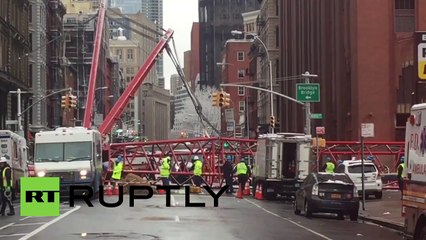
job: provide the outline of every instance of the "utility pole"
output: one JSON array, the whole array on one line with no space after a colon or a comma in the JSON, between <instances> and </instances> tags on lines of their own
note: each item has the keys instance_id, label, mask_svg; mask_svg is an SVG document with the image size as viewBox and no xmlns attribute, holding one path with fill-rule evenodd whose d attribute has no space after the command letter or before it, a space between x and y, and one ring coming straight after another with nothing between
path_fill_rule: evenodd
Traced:
<instances>
[{"instance_id":1,"label":"utility pole","mask_svg":"<svg viewBox=\"0 0 426 240\"><path fill-rule=\"evenodd\" d=\"M24 135L22 123L21 103L21 94L30 93L30 92L25 91L21 91L20 87L19 89L18 87L17 91L9 91L9 93L17 94L17 120L18 130L17 134L24 137Z\"/></svg>"},{"instance_id":2,"label":"utility pole","mask_svg":"<svg viewBox=\"0 0 426 240\"><path fill-rule=\"evenodd\" d=\"M311 133L311 106L310 102L306 102L305 105L305 134L310 135ZM311 74L307 71L302 75L305 79L305 83L308 84L310 83L310 78L314 78L319 76L312 74Z\"/></svg>"}]
</instances>

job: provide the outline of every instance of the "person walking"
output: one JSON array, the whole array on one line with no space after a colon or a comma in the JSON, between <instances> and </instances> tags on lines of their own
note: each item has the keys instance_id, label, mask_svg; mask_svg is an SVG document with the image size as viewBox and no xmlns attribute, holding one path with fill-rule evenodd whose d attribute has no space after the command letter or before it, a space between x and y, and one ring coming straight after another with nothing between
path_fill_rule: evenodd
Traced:
<instances>
[{"instance_id":1,"label":"person walking","mask_svg":"<svg viewBox=\"0 0 426 240\"><path fill-rule=\"evenodd\" d=\"M400 159L400 164L398 166L397 170L397 174L399 189L402 195L403 193L403 182L405 175L405 158L403 155Z\"/></svg>"},{"instance_id":2,"label":"person walking","mask_svg":"<svg viewBox=\"0 0 426 240\"><path fill-rule=\"evenodd\" d=\"M194 182L195 186L200 187L203 182L202 175L202 171L203 165L202 161L198 156L194 156L193 160L193 166L192 166L194 177Z\"/></svg>"},{"instance_id":3,"label":"person walking","mask_svg":"<svg viewBox=\"0 0 426 240\"><path fill-rule=\"evenodd\" d=\"M167 186L170 185L170 181L169 179L171 170L170 161L170 156L164 156L166 157L162 158L162 162L160 168L160 177L162 181L163 186Z\"/></svg>"},{"instance_id":4,"label":"person walking","mask_svg":"<svg viewBox=\"0 0 426 240\"><path fill-rule=\"evenodd\" d=\"M1 157L0 160L0 170L1 174L0 185L0 194L1 202L0 215L4 216L6 208L7 204L9 207L9 211L8 216L12 216L15 215L14 206L13 208L12 201L12 190L13 178L11 168L7 162L7 160L5 157Z\"/></svg>"},{"instance_id":5,"label":"person walking","mask_svg":"<svg viewBox=\"0 0 426 240\"><path fill-rule=\"evenodd\" d=\"M226 185L228 186L226 193L231 194L233 193L233 171L232 160L232 156L230 155L228 155L226 160L223 166L223 173Z\"/></svg>"},{"instance_id":6,"label":"person walking","mask_svg":"<svg viewBox=\"0 0 426 240\"><path fill-rule=\"evenodd\" d=\"M239 163L237 165L235 169L238 179L238 184L239 186L237 196L238 198L242 198L243 192L243 191L245 188L246 182L247 182L249 177L251 174L250 168L248 167L245 159L241 159Z\"/></svg>"}]
</instances>

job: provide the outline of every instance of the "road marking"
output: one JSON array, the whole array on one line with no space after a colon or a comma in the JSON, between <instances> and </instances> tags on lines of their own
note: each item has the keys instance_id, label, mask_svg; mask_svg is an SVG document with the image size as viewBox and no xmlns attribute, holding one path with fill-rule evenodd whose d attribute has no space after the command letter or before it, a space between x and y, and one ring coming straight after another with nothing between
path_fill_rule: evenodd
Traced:
<instances>
[{"instance_id":1,"label":"road marking","mask_svg":"<svg viewBox=\"0 0 426 240\"><path fill-rule=\"evenodd\" d=\"M6 225L5 225L1 227L0 226L0 231L14 224L15 223L11 223Z\"/></svg>"},{"instance_id":2,"label":"road marking","mask_svg":"<svg viewBox=\"0 0 426 240\"><path fill-rule=\"evenodd\" d=\"M48 222L39 222L35 223L30 223L16 224L11 225L11 227L27 226L35 225L39 225L47 223Z\"/></svg>"},{"instance_id":3,"label":"road marking","mask_svg":"<svg viewBox=\"0 0 426 240\"><path fill-rule=\"evenodd\" d=\"M246 201L252 204L266 212L272 215L289 222L316 235L324 239L331 240L333 240L332 239L311 229L300 224L287 218L281 216L266 209L262 207L254 202L247 199L243 199Z\"/></svg>"},{"instance_id":4,"label":"road marking","mask_svg":"<svg viewBox=\"0 0 426 240\"><path fill-rule=\"evenodd\" d=\"M19 219L19 221L23 221L29 218L31 218L31 216L26 216L28 217L25 217L21 219Z\"/></svg>"},{"instance_id":5,"label":"road marking","mask_svg":"<svg viewBox=\"0 0 426 240\"><path fill-rule=\"evenodd\" d=\"M16 236L22 236L27 234L29 233L18 233L16 234L2 235L0 235L0 238L8 238Z\"/></svg>"},{"instance_id":6,"label":"road marking","mask_svg":"<svg viewBox=\"0 0 426 240\"><path fill-rule=\"evenodd\" d=\"M175 218L175 222L180 222L180 220L179 216L176 215Z\"/></svg>"},{"instance_id":7,"label":"road marking","mask_svg":"<svg viewBox=\"0 0 426 240\"><path fill-rule=\"evenodd\" d=\"M50 221L41 226L30 233L29 233L23 237L18 240L26 240L32 237L45 229L51 225L57 222L63 218L64 218L74 212L80 209L81 206L76 206L74 209L67 212L62 215L61 215Z\"/></svg>"}]
</instances>

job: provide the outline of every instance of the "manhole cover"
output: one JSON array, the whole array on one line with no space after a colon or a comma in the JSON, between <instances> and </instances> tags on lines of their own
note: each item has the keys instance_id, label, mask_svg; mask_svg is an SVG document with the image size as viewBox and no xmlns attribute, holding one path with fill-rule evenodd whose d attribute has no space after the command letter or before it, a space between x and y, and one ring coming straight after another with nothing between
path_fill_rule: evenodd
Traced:
<instances>
[{"instance_id":1,"label":"manhole cover","mask_svg":"<svg viewBox=\"0 0 426 240\"><path fill-rule=\"evenodd\" d=\"M117 239L129 239L148 240L160 240L160 237L153 235L148 234L132 233L121 234L115 233L81 233L77 234L72 234L80 236L80 239L112 239L110 240Z\"/></svg>"}]
</instances>

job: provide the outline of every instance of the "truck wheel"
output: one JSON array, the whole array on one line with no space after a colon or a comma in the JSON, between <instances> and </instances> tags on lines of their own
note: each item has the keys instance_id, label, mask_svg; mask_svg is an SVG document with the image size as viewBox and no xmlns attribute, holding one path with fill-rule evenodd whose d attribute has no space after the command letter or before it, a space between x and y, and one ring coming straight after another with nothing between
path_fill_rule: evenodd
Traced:
<instances>
[{"instance_id":1,"label":"truck wheel","mask_svg":"<svg viewBox=\"0 0 426 240\"><path fill-rule=\"evenodd\" d=\"M382 192L379 192L375 193L375 198L378 199L382 199Z\"/></svg>"}]
</instances>

